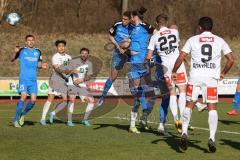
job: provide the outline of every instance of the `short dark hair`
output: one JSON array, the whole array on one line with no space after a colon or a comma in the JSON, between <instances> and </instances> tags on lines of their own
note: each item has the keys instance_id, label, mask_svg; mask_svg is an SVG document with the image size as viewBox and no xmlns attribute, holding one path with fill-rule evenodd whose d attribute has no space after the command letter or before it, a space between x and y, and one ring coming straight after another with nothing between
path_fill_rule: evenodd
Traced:
<instances>
[{"instance_id":1,"label":"short dark hair","mask_svg":"<svg viewBox=\"0 0 240 160\"><path fill-rule=\"evenodd\" d=\"M57 40L55 43L56 48L60 43L64 44L65 47L66 45L66 41L64 40Z\"/></svg>"},{"instance_id":2,"label":"short dark hair","mask_svg":"<svg viewBox=\"0 0 240 160\"><path fill-rule=\"evenodd\" d=\"M201 28L205 31L211 31L213 26L213 20L209 17L202 17L199 19L199 23L198 23Z\"/></svg>"},{"instance_id":3,"label":"short dark hair","mask_svg":"<svg viewBox=\"0 0 240 160\"><path fill-rule=\"evenodd\" d=\"M157 19L155 19L158 24L165 24L168 20L168 16L165 14L160 14L155 18Z\"/></svg>"},{"instance_id":4,"label":"short dark hair","mask_svg":"<svg viewBox=\"0 0 240 160\"><path fill-rule=\"evenodd\" d=\"M123 14L123 16L125 16L129 18L130 20L131 18L131 11L125 11Z\"/></svg>"},{"instance_id":5,"label":"short dark hair","mask_svg":"<svg viewBox=\"0 0 240 160\"><path fill-rule=\"evenodd\" d=\"M138 16L142 21L144 17L144 13L148 10L146 8L142 7L139 8L141 9L134 10L132 13L133 16Z\"/></svg>"},{"instance_id":6,"label":"short dark hair","mask_svg":"<svg viewBox=\"0 0 240 160\"><path fill-rule=\"evenodd\" d=\"M88 48L83 47L83 48L80 49L80 53L83 51L87 51L89 53L90 52Z\"/></svg>"},{"instance_id":7,"label":"short dark hair","mask_svg":"<svg viewBox=\"0 0 240 160\"><path fill-rule=\"evenodd\" d=\"M26 35L25 39L27 40L30 36L31 37L35 39L34 35L28 34L30 35Z\"/></svg>"}]
</instances>

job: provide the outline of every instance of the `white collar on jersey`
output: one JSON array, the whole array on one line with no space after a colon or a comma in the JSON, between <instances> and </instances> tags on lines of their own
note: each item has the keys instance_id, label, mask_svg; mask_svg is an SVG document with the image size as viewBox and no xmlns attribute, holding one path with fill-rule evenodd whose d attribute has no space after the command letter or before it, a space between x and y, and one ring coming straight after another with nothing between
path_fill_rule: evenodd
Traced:
<instances>
[{"instance_id":1,"label":"white collar on jersey","mask_svg":"<svg viewBox=\"0 0 240 160\"><path fill-rule=\"evenodd\" d=\"M200 34L202 35L209 35L213 34L209 31L205 31Z\"/></svg>"},{"instance_id":2,"label":"white collar on jersey","mask_svg":"<svg viewBox=\"0 0 240 160\"><path fill-rule=\"evenodd\" d=\"M170 29L165 26L163 27L161 27L159 31L165 30L166 29Z\"/></svg>"},{"instance_id":3,"label":"white collar on jersey","mask_svg":"<svg viewBox=\"0 0 240 160\"><path fill-rule=\"evenodd\" d=\"M58 51L57 54L59 54L61 56L65 56L66 54L67 53L60 54Z\"/></svg>"}]
</instances>

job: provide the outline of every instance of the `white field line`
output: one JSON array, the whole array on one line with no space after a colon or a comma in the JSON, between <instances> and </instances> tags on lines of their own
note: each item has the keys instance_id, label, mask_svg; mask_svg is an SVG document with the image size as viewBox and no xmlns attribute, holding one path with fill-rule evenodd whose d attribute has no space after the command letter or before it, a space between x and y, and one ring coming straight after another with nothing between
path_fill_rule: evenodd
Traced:
<instances>
[{"instance_id":1,"label":"white field line","mask_svg":"<svg viewBox=\"0 0 240 160\"><path fill-rule=\"evenodd\" d=\"M129 118L117 117L99 117L97 118L104 119L116 119L125 120L129 120ZM218 130L217 132L231 134L240 135L240 132L236 132L221 130L223 131ZM194 125L194 129L202 130L206 131L210 131L209 130L208 128L199 127L195 127ZM160 123L148 121L148 123L154 124L158 124ZM167 124L165 125L171 126L175 125L173 124Z\"/></svg>"}]
</instances>

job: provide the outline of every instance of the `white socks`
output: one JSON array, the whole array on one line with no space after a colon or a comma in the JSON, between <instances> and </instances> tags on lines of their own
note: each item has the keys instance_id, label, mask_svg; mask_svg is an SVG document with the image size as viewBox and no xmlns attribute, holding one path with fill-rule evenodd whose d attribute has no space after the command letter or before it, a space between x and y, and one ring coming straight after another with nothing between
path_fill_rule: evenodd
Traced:
<instances>
[{"instance_id":1,"label":"white socks","mask_svg":"<svg viewBox=\"0 0 240 160\"><path fill-rule=\"evenodd\" d=\"M185 93L180 93L179 96L178 104L180 113L180 120L182 121L183 112L185 107L186 107L186 93L184 92Z\"/></svg>"},{"instance_id":2,"label":"white socks","mask_svg":"<svg viewBox=\"0 0 240 160\"><path fill-rule=\"evenodd\" d=\"M130 123L130 127L135 127L135 124L137 116L137 112L135 112L131 111Z\"/></svg>"},{"instance_id":3,"label":"white socks","mask_svg":"<svg viewBox=\"0 0 240 160\"><path fill-rule=\"evenodd\" d=\"M46 116L50 107L51 103L52 102L46 101L43 108L42 116L41 120L46 120Z\"/></svg>"},{"instance_id":4,"label":"white socks","mask_svg":"<svg viewBox=\"0 0 240 160\"><path fill-rule=\"evenodd\" d=\"M160 123L158 129L159 130L160 130L164 131L165 129L165 124L164 123Z\"/></svg>"},{"instance_id":5,"label":"white socks","mask_svg":"<svg viewBox=\"0 0 240 160\"><path fill-rule=\"evenodd\" d=\"M174 121L179 120L178 117L178 110L177 101L177 97L175 96L170 96L170 105L169 103L171 111L174 119Z\"/></svg>"},{"instance_id":6,"label":"white socks","mask_svg":"<svg viewBox=\"0 0 240 160\"><path fill-rule=\"evenodd\" d=\"M186 133L185 134L187 135L188 128L192 113L192 109L191 109L187 107L186 107L183 112L183 115L182 120L183 118L182 127L182 134Z\"/></svg>"},{"instance_id":7,"label":"white socks","mask_svg":"<svg viewBox=\"0 0 240 160\"><path fill-rule=\"evenodd\" d=\"M66 107L67 103L68 102L63 101L65 102L60 103L57 107L53 112L50 112L54 115L56 115L56 113L57 113Z\"/></svg>"},{"instance_id":8,"label":"white socks","mask_svg":"<svg viewBox=\"0 0 240 160\"><path fill-rule=\"evenodd\" d=\"M68 104L68 112L67 117L68 115L68 121L71 122L72 122L72 116L74 108L74 103L70 102Z\"/></svg>"},{"instance_id":9,"label":"white socks","mask_svg":"<svg viewBox=\"0 0 240 160\"><path fill-rule=\"evenodd\" d=\"M90 114L93 109L94 105L93 103L88 103L84 117L84 120L87 120Z\"/></svg>"},{"instance_id":10,"label":"white socks","mask_svg":"<svg viewBox=\"0 0 240 160\"><path fill-rule=\"evenodd\" d=\"M209 113L208 121L210 132L210 136L209 138L213 140L214 142L215 140L215 136L217 128L218 122L218 115L216 110L210 110Z\"/></svg>"}]
</instances>

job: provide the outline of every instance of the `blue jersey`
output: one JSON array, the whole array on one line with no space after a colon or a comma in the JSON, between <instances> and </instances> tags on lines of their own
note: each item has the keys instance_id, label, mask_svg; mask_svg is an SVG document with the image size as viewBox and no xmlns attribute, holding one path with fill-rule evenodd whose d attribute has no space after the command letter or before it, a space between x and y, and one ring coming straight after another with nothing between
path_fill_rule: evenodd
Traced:
<instances>
[{"instance_id":1,"label":"blue jersey","mask_svg":"<svg viewBox=\"0 0 240 160\"><path fill-rule=\"evenodd\" d=\"M22 47L16 55L15 59L19 58L20 66L20 71L19 80L22 81L32 81L37 79L37 76L38 62L41 61L41 51L39 49L35 48L31 49L24 47L23 49Z\"/></svg>"},{"instance_id":2,"label":"blue jersey","mask_svg":"<svg viewBox=\"0 0 240 160\"><path fill-rule=\"evenodd\" d=\"M131 44L130 49L132 54L130 60L133 63L140 63L144 62L144 60L146 56L148 49L147 50L150 37L154 30L154 28L150 25L145 23L141 23L137 25L132 29L130 36L131 38Z\"/></svg>"},{"instance_id":3,"label":"blue jersey","mask_svg":"<svg viewBox=\"0 0 240 160\"><path fill-rule=\"evenodd\" d=\"M109 31L109 34L114 37L115 41L119 44L125 39L130 37L130 33L133 27L131 26L133 25L130 25L124 26L122 22L119 22L115 23Z\"/></svg>"}]
</instances>

